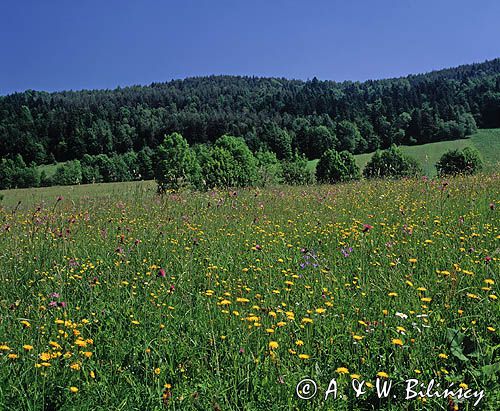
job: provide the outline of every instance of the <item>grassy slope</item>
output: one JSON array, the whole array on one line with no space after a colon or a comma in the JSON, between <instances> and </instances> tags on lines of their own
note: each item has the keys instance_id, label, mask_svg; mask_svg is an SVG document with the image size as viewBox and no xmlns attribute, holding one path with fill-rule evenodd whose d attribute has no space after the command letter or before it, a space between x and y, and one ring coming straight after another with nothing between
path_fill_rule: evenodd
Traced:
<instances>
[{"instance_id":1,"label":"grassy slope","mask_svg":"<svg viewBox=\"0 0 500 411\"><path fill-rule=\"evenodd\" d=\"M499 166L500 158L500 129L482 129L467 139L438 142L415 146L401 146L403 152L415 158L422 166L426 175L435 176L436 172L434 165L446 151L454 149L462 149L466 147L474 147L480 152L485 164L485 171L491 171ZM356 155L356 161L361 170L363 169L371 157L373 153ZM311 169L315 169L318 160L311 160L308 165Z\"/></svg>"}]
</instances>

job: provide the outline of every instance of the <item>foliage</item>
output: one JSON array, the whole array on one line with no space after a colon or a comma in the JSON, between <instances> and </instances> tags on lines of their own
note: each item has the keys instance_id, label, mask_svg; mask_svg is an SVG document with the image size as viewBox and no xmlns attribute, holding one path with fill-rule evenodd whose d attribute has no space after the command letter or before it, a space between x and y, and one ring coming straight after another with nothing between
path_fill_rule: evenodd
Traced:
<instances>
[{"instance_id":1,"label":"foliage","mask_svg":"<svg viewBox=\"0 0 500 411\"><path fill-rule=\"evenodd\" d=\"M168 189L178 189L184 186L189 185L197 187L201 184L200 166L195 155L190 148L186 140L178 133L173 133L165 137L163 142L157 149L155 155L154 175L158 185L158 189L161 193Z\"/></svg>"},{"instance_id":2,"label":"foliage","mask_svg":"<svg viewBox=\"0 0 500 411\"><path fill-rule=\"evenodd\" d=\"M467 147L462 150L452 150L445 152L436 164L436 168L439 175L469 174L473 174L482 169L483 165L479 152L475 149L470 147Z\"/></svg>"},{"instance_id":3,"label":"foliage","mask_svg":"<svg viewBox=\"0 0 500 411\"><path fill-rule=\"evenodd\" d=\"M338 152L332 149L328 149L321 157L316 168L316 178L318 182L325 183L330 183L343 182L352 180L356 180L360 178L360 171L352 154L346 151Z\"/></svg>"},{"instance_id":4,"label":"foliage","mask_svg":"<svg viewBox=\"0 0 500 411\"><path fill-rule=\"evenodd\" d=\"M295 153L293 157L289 160L282 161L283 183L291 185L299 185L310 184L314 182L314 173L310 170L308 166L306 157L297 153Z\"/></svg>"},{"instance_id":5,"label":"foliage","mask_svg":"<svg viewBox=\"0 0 500 411\"><path fill-rule=\"evenodd\" d=\"M58 166L54 175L52 178L52 184L57 185L71 185L80 184L82 181L82 169L81 164L79 160L72 160Z\"/></svg>"},{"instance_id":6,"label":"foliage","mask_svg":"<svg viewBox=\"0 0 500 411\"><path fill-rule=\"evenodd\" d=\"M108 90L67 91L51 93L30 90L0 97L0 157L11 157L20 153L27 163L45 164L83 158L85 154L93 155L105 154L109 156L134 151L138 153L147 146L154 150L163 140L164 135L179 132L191 145L213 143L224 134L243 136L254 153L262 148L274 151L279 159L290 159L296 149L311 159L320 157L326 149L333 148L358 153L388 148L392 144L421 144L462 137L473 133L476 127L500 127L500 58L491 61L402 78L362 82L304 81L269 78L222 76L203 77Z\"/></svg>"},{"instance_id":7,"label":"foliage","mask_svg":"<svg viewBox=\"0 0 500 411\"><path fill-rule=\"evenodd\" d=\"M256 153L255 157L257 162L257 180L259 185L263 187L271 185L275 185L282 182L283 175L283 171L282 166L280 162L274 153L270 151L263 151L261 150Z\"/></svg>"},{"instance_id":8,"label":"foliage","mask_svg":"<svg viewBox=\"0 0 500 411\"><path fill-rule=\"evenodd\" d=\"M420 175L422 171L419 165L414 158L406 155L399 148L393 145L388 149L383 151L377 150L373 155L371 159L367 164L363 171L363 175L367 178L393 178L410 177Z\"/></svg>"}]
</instances>

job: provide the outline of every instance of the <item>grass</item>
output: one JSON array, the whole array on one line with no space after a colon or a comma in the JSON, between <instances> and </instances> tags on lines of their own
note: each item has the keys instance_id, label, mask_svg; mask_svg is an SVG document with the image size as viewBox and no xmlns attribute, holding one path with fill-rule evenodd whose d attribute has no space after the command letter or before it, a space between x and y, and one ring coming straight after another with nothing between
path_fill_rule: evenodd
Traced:
<instances>
[{"instance_id":1,"label":"grass","mask_svg":"<svg viewBox=\"0 0 500 411\"><path fill-rule=\"evenodd\" d=\"M498 169L500 160L500 129L483 129L466 139L439 142L413 146L401 146L402 152L415 158L423 168L424 174L433 178L436 174L435 164L446 151L457 149L461 150L466 147L474 147L479 151L484 162L486 172L494 171ZM358 166L362 171L374 153L367 153L354 156ZM310 170L315 170L318 160L312 160L307 163Z\"/></svg>"},{"instance_id":2,"label":"grass","mask_svg":"<svg viewBox=\"0 0 500 411\"><path fill-rule=\"evenodd\" d=\"M0 409L37 410L195 410L448 409L448 398L404 399L404 380L417 377L424 384L435 378L443 387L462 384L485 393L482 408L494 410L498 404L500 325L498 301L499 176L492 174L439 180L363 181L333 186L295 187L155 195L152 182L6 191L0 213ZM374 385L381 374L395 383L389 398L379 398L374 387L365 385L366 392L357 399L350 385L353 377ZM317 380L319 393L311 402L297 398L296 384L306 376ZM335 378L344 399L324 398L330 379ZM460 404L460 408L473 409L471 399Z\"/></svg>"}]
</instances>

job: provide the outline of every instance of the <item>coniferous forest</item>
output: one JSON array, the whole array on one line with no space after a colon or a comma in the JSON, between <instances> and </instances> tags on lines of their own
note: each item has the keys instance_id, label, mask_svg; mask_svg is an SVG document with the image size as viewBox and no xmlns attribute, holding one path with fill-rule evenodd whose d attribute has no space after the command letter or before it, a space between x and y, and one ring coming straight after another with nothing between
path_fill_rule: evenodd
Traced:
<instances>
[{"instance_id":1,"label":"coniferous forest","mask_svg":"<svg viewBox=\"0 0 500 411\"><path fill-rule=\"evenodd\" d=\"M127 155L140 157L147 163L152 151L162 142L165 135L179 132L191 146L214 142L224 134L242 137L252 152L267 150L274 152L279 160L287 160L299 153L310 159L318 158L327 150L332 148L357 154L402 144L408 145L463 138L480 128L500 127L500 58L491 61L394 79L354 82L321 81L315 78L305 81L270 78L219 76L202 77L108 90L63 91L51 93L31 90L0 97L0 158L32 166L72 160L103 161L112 157L124 159L124 168L127 163Z\"/></svg>"}]
</instances>

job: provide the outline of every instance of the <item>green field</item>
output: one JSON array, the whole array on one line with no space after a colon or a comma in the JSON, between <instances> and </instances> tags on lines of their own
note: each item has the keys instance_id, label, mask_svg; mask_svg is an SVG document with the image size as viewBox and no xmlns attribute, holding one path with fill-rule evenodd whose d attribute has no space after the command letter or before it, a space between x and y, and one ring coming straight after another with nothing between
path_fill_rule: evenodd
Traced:
<instances>
[{"instance_id":1,"label":"green field","mask_svg":"<svg viewBox=\"0 0 500 411\"><path fill-rule=\"evenodd\" d=\"M415 146L401 146L403 152L417 159L424 171L425 175L432 177L436 175L435 164L446 151L456 149L462 149L466 147L474 147L479 151L484 162L485 167L485 171L494 171L498 169L500 161L500 129L483 129L466 139L432 143ZM357 164L362 171L373 154L373 153L355 155ZM314 170L318 160L311 160L309 164L310 169Z\"/></svg>"},{"instance_id":2,"label":"green field","mask_svg":"<svg viewBox=\"0 0 500 411\"><path fill-rule=\"evenodd\" d=\"M495 174L448 178L446 184L439 180L361 181L347 184L183 193L156 196L153 181L6 191L0 211L0 410L312 410L409 409L424 410L449 409L448 398L405 398L405 380L414 378L427 385L433 378L443 386L466 387L484 395L478 408L496 411L499 401L500 357L498 289L500 176ZM295 386L306 377L317 381L318 395L309 401L298 398ZM377 393L377 381L395 384L387 399ZM365 382L364 393L357 398L350 383L354 379ZM454 399L461 409L472 409L476 399ZM333 378L338 385L338 395L324 398Z\"/></svg>"}]
</instances>

